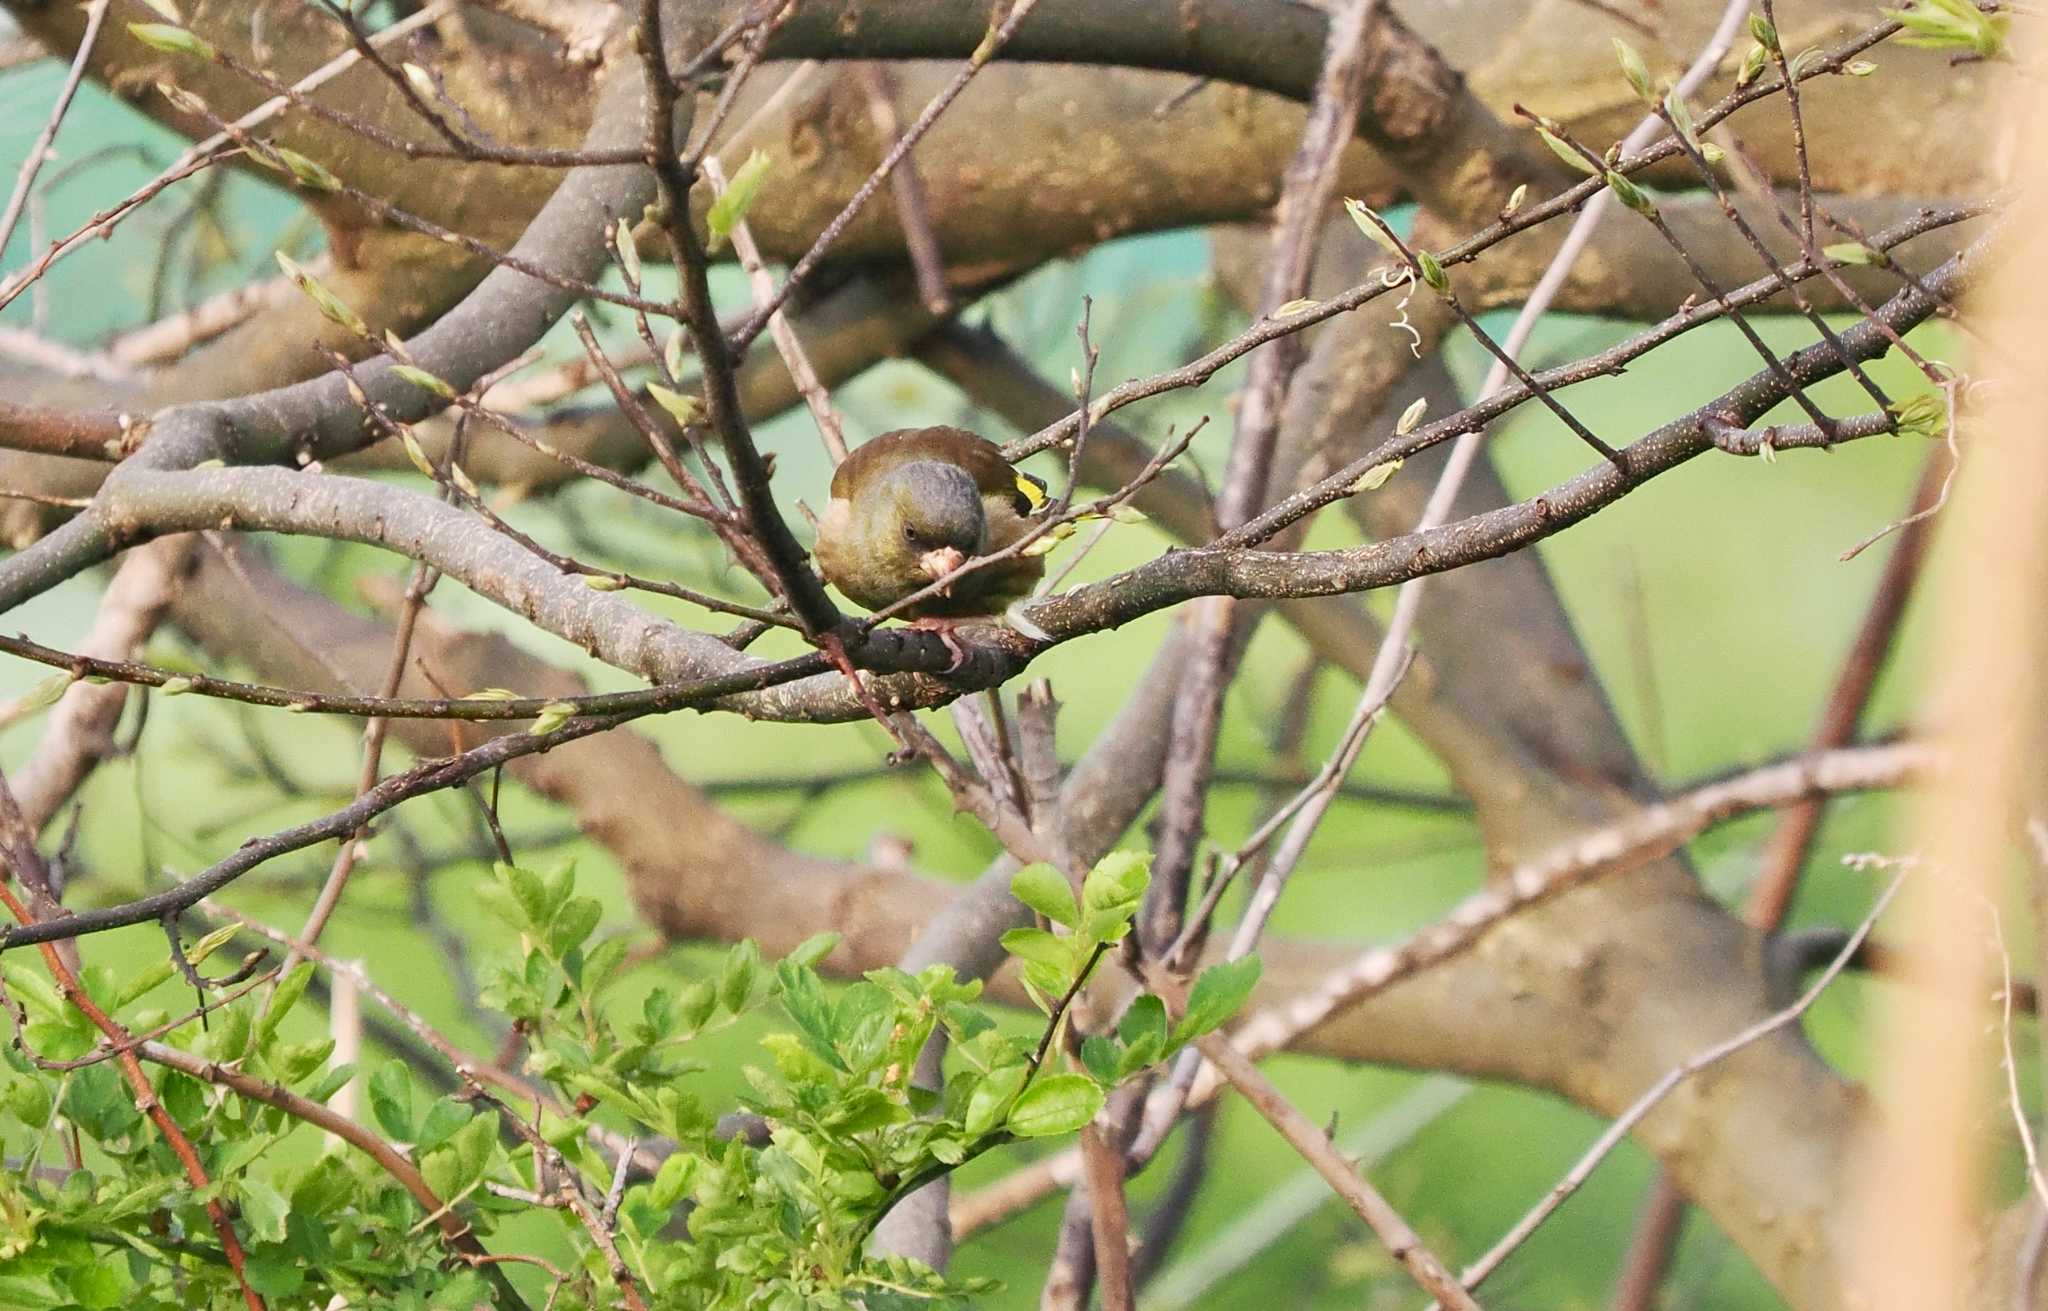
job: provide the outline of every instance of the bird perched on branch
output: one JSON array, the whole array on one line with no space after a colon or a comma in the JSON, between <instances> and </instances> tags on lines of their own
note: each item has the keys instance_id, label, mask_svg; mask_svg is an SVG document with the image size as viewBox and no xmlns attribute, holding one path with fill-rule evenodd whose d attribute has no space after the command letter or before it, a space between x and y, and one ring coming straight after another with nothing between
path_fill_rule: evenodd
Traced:
<instances>
[{"instance_id":1,"label":"bird perched on branch","mask_svg":"<svg viewBox=\"0 0 2048 1311\"><path fill-rule=\"evenodd\" d=\"M884 610L954 572L971 559L1004 550L1031 531L1048 504L1044 482L1011 466L994 443L958 427L935 426L887 432L854 450L834 472L829 505L820 522L814 553L823 576L849 598L870 610ZM899 612L943 634L962 619L999 615L1028 594L1044 571L1040 555L1020 553L964 574L940 591Z\"/></svg>"}]
</instances>

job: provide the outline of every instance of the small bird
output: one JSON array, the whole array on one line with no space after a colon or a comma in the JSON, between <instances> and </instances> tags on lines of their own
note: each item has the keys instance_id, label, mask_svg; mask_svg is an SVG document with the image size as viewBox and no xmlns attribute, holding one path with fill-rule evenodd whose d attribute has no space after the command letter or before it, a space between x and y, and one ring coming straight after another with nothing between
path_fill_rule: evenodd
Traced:
<instances>
[{"instance_id":1,"label":"small bird","mask_svg":"<svg viewBox=\"0 0 2048 1311\"><path fill-rule=\"evenodd\" d=\"M838 466L831 484L831 500L819 526L814 552L821 573L847 597L870 610L882 610L951 573L972 558L1004 549L1031 530L1048 504L1044 482L1011 466L996 445L967 430L944 425L887 432L856 449ZM943 633L961 619L997 615L1028 594L1044 571L1041 556L1019 554L963 576L942 592L923 599L901 613Z\"/></svg>"}]
</instances>

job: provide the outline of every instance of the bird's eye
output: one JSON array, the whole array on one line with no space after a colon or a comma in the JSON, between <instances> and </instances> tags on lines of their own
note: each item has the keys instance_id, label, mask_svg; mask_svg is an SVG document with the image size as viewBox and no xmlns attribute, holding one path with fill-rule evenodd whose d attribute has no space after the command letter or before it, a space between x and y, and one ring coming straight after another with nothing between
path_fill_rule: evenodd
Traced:
<instances>
[{"instance_id":1,"label":"bird's eye","mask_svg":"<svg viewBox=\"0 0 2048 1311\"><path fill-rule=\"evenodd\" d=\"M911 526L906 524L903 529L903 534L906 541L914 545L918 542L918 535L915 529Z\"/></svg>"}]
</instances>

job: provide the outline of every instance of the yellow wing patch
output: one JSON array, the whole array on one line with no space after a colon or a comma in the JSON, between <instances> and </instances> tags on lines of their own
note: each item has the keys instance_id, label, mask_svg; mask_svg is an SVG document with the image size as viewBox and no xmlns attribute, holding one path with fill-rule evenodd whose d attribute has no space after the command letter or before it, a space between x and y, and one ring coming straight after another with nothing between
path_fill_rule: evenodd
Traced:
<instances>
[{"instance_id":1,"label":"yellow wing patch","mask_svg":"<svg viewBox=\"0 0 2048 1311\"><path fill-rule=\"evenodd\" d=\"M1029 507L1024 513L1035 513L1044 508L1048 502L1047 488L1044 482L1029 474L1020 471L1015 474L1015 487Z\"/></svg>"}]
</instances>

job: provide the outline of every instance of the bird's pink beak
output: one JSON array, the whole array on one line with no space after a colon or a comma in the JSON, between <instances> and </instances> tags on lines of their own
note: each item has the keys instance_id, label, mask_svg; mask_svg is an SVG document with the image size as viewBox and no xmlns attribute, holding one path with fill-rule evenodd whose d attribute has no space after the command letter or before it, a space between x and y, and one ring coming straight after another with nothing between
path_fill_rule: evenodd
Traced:
<instances>
[{"instance_id":1,"label":"bird's pink beak","mask_svg":"<svg viewBox=\"0 0 2048 1311\"><path fill-rule=\"evenodd\" d=\"M964 564L966 557L959 549L949 546L944 546L921 554L918 558L918 565L935 581L958 569Z\"/></svg>"}]
</instances>

